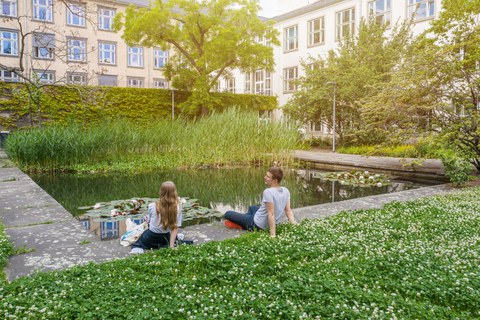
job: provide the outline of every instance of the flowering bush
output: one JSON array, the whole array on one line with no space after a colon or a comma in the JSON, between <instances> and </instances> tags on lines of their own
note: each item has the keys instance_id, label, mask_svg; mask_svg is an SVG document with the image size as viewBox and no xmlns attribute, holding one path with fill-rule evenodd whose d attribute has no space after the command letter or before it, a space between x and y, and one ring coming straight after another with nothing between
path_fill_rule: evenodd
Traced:
<instances>
[{"instance_id":1,"label":"flowering bush","mask_svg":"<svg viewBox=\"0 0 480 320\"><path fill-rule=\"evenodd\" d=\"M278 226L277 238L271 239L266 232L254 232L238 238L221 242L211 242L201 246L183 246L175 250L163 250L101 264L90 264L52 273L40 273L0 286L0 318L55 319L226 319L234 318L255 319L471 319L480 318L480 187L463 190L451 195L432 197L409 202L393 202L380 209L343 212L331 218L306 221L297 226L289 225Z\"/></svg>"}]
</instances>

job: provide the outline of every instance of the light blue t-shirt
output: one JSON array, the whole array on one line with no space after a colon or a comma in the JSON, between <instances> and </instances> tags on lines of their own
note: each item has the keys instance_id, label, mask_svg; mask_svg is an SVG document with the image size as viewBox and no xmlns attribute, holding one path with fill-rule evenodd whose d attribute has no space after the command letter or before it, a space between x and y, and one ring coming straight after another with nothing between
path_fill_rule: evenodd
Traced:
<instances>
[{"instance_id":1,"label":"light blue t-shirt","mask_svg":"<svg viewBox=\"0 0 480 320\"><path fill-rule=\"evenodd\" d=\"M170 228L167 228L167 230L164 230L161 223L157 223L157 219L156 206L155 202L148 204L148 212L149 230L156 233L165 233L170 232ZM177 227L180 228L182 223L182 207L180 203L180 201L178 205L177 223Z\"/></svg>"},{"instance_id":2,"label":"light blue t-shirt","mask_svg":"<svg viewBox=\"0 0 480 320\"><path fill-rule=\"evenodd\" d=\"M288 189L284 187L272 187L264 190L262 198L262 202L260 207L257 211L254 216L254 222L259 228L266 229L268 226L268 214L266 206L266 203L274 203L274 208L275 224L279 223L284 214L287 203L290 199L290 194Z\"/></svg>"}]
</instances>

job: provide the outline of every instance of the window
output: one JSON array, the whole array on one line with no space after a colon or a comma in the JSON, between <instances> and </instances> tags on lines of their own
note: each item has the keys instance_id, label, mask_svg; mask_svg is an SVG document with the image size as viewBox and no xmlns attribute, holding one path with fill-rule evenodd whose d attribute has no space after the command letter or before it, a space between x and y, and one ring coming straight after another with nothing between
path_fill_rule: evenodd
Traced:
<instances>
[{"instance_id":1,"label":"window","mask_svg":"<svg viewBox=\"0 0 480 320\"><path fill-rule=\"evenodd\" d=\"M131 67L143 67L143 48L141 47L128 47L128 63L127 65Z\"/></svg>"},{"instance_id":2,"label":"window","mask_svg":"<svg viewBox=\"0 0 480 320\"><path fill-rule=\"evenodd\" d=\"M84 27L85 25L85 6L80 4L76 4L68 3L67 6L67 25L74 26L79 26Z\"/></svg>"},{"instance_id":3,"label":"window","mask_svg":"<svg viewBox=\"0 0 480 320\"><path fill-rule=\"evenodd\" d=\"M0 55L18 56L18 33L16 32L5 30L0 30Z\"/></svg>"},{"instance_id":4,"label":"window","mask_svg":"<svg viewBox=\"0 0 480 320\"><path fill-rule=\"evenodd\" d=\"M116 44L112 43L104 42L99 42L99 63L102 64L109 64L113 65L116 64Z\"/></svg>"},{"instance_id":5,"label":"window","mask_svg":"<svg viewBox=\"0 0 480 320\"><path fill-rule=\"evenodd\" d=\"M319 18L308 21L308 46L312 46L319 45L324 43L324 28L325 30L324 22L324 18L322 17L320 18Z\"/></svg>"},{"instance_id":6,"label":"window","mask_svg":"<svg viewBox=\"0 0 480 320\"><path fill-rule=\"evenodd\" d=\"M98 75L98 85L101 86L117 86L118 84L116 75Z\"/></svg>"},{"instance_id":7,"label":"window","mask_svg":"<svg viewBox=\"0 0 480 320\"><path fill-rule=\"evenodd\" d=\"M127 77L127 86L130 87L140 87L138 88L144 87L144 78L141 78Z\"/></svg>"},{"instance_id":8,"label":"window","mask_svg":"<svg viewBox=\"0 0 480 320\"><path fill-rule=\"evenodd\" d=\"M73 62L86 62L86 40L84 39L69 39L67 40L68 52L68 61Z\"/></svg>"},{"instance_id":9,"label":"window","mask_svg":"<svg viewBox=\"0 0 480 320\"><path fill-rule=\"evenodd\" d=\"M99 8L98 15L98 28L101 30L112 30L113 19L115 15L115 10L113 9L103 8Z\"/></svg>"},{"instance_id":10,"label":"window","mask_svg":"<svg viewBox=\"0 0 480 320\"><path fill-rule=\"evenodd\" d=\"M55 41L55 35L53 34L37 33L33 33L32 38L33 50L33 54L34 58L39 59L54 59Z\"/></svg>"},{"instance_id":11,"label":"window","mask_svg":"<svg viewBox=\"0 0 480 320\"><path fill-rule=\"evenodd\" d=\"M167 62L168 54L168 52L167 51L163 51L159 49L154 49L154 67L157 68L163 68Z\"/></svg>"},{"instance_id":12,"label":"window","mask_svg":"<svg viewBox=\"0 0 480 320\"><path fill-rule=\"evenodd\" d=\"M290 51L297 50L298 48L298 27L296 24L295 26L289 27L284 29L284 51Z\"/></svg>"},{"instance_id":13,"label":"window","mask_svg":"<svg viewBox=\"0 0 480 320\"><path fill-rule=\"evenodd\" d=\"M264 91L264 95L268 95L268 96L272 95L271 77L271 73L269 71L265 71L265 80Z\"/></svg>"},{"instance_id":14,"label":"window","mask_svg":"<svg viewBox=\"0 0 480 320\"><path fill-rule=\"evenodd\" d=\"M254 81L255 81L254 86L255 90L254 93L257 94L263 94L264 92L264 77L263 70L256 70L254 74Z\"/></svg>"},{"instance_id":15,"label":"window","mask_svg":"<svg viewBox=\"0 0 480 320\"><path fill-rule=\"evenodd\" d=\"M293 67L289 68L285 68L283 71L284 79L284 93L296 91L297 87L297 86L295 82L298 77L298 67Z\"/></svg>"},{"instance_id":16,"label":"window","mask_svg":"<svg viewBox=\"0 0 480 320\"><path fill-rule=\"evenodd\" d=\"M387 25L387 26L391 24L391 0L377 0L373 1L368 2L368 13L369 17L374 18L377 23L381 25Z\"/></svg>"},{"instance_id":17,"label":"window","mask_svg":"<svg viewBox=\"0 0 480 320\"><path fill-rule=\"evenodd\" d=\"M232 77L225 80L225 84L226 92L234 93L236 92L235 85L235 78Z\"/></svg>"},{"instance_id":18,"label":"window","mask_svg":"<svg viewBox=\"0 0 480 320\"><path fill-rule=\"evenodd\" d=\"M52 1L54 0L33 0L33 19L50 22L54 21L53 20L53 6Z\"/></svg>"},{"instance_id":19,"label":"window","mask_svg":"<svg viewBox=\"0 0 480 320\"><path fill-rule=\"evenodd\" d=\"M55 81L55 71L45 71L47 70L40 71L36 70L38 71L34 71L34 74L37 78L40 83L47 84L53 84Z\"/></svg>"},{"instance_id":20,"label":"window","mask_svg":"<svg viewBox=\"0 0 480 320\"><path fill-rule=\"evenodd\" d=\"M167 89L168 87L168 82L164 79L155 79L154 77L153 82L153 87L156 88Z\"/></svg>"},{"instance_id":21,"label":"window","mask_svg":"<svg viewBox=\"0 0 480 320\"><path fill-rule=\"evenodd\" d=\"M266 95L271 95L271 73L267 71L263 70L256 70L254 74L254 92L255 94Z\"/></svg>"},{"instance_id":22,"label":"window","mask_svg":"<svg viewBox=\"0 0 480 320\"><path fill-rule=\"evenodd\" d=\"M415 15L414 19L416 20L420 20L428 18L433 18L435 13L435 5L434 0L408 0L408 4L407 11L408 19Z\"/></svg>"},{"instance_id":23,"label":"window","mask_svg":"<svg viewBox=\"0 0 480 320\"><path fill-rule=\"evenodd\" d=\"M251 93L251 73L249 72L248 71L245 75L244 89L244 93Z\"/></svg>"},{"instance_id":24,"label":"window","mask_svg":"<svg viewBox=\"0 0 480 320\"><path fill-rule=\"evenodd\" d=\"M9 82L18 82L19 80L19 78L17 74L11 71L4 70L0 70L0 81Z\"/></svg>"},{"instance_id":25,"label":"window","mask_svg":"<svg viewBox=\"0 0 480 320\"><path fill-rule=\"evenodd\" d=\"M339 41L345 37L351 35L355 32L355 8L351 8L346 10L339 12L336 13L336 40Z\"/></svg>"},{"instance_id":26,"label":"window","mask_svg":"<svg viewBox=\"0 0 480 320\"><path fill-rule=\"evenodd\" d=\"M70 72L72 73L67 73L67 83L72 84L82 85L86 85L88 83L87 74L85 73L76 73Z\"/></svg>"},{"instance_id":27,"label":"window","mask_svg":"<svg viewBox=\"0 0 480 320\"><path fill-rule=\"evenodd\" d=\"M17 0L0 0L0 15L8 16L12 17L16 17L17 15Z\"/></svg>"}]
</instances>

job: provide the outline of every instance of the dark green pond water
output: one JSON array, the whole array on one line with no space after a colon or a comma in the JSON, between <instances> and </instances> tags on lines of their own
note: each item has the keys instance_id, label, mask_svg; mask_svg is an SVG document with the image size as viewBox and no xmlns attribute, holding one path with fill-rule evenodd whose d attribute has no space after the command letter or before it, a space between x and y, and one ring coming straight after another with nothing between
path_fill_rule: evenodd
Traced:
<instances>
[{"instance_id":1,"label":"dark green pond water","mask_svg":"<svg viewBox=\"0 0 480 320\"><path fill-rule=\"evenodd\" d=\"M101 202L138 197L157 197L160 184L164 181L170 180L175 182L180 196L198 199L201 205L216 209L222 212L231 209L242 211L250 205L259 203L261 199L261 194L265 186L263 179L266 168L236 168L232 169L184 171L165 171L147 174L111 175L101 175L97 174L87 175L56 174L52 175L31 175L32 179L75 216L82 213L77 207L92 205ZM380 187L356 187L323 180L318 175L318 170L312 170L286 169L283 185L290 189L293 208L308 206L324 203L393 192L420 187L424 185L412 182L397 180L392 180L392 184Z\"/></svg>"}]
</instances>

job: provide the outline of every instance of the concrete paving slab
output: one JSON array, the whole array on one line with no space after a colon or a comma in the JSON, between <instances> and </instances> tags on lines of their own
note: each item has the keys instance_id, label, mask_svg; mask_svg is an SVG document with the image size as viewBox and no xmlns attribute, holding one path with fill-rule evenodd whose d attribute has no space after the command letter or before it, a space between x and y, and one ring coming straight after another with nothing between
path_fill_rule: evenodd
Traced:
<instances>
[{"instance_id":1,"label":"concrete paving slab","mask_svg":"<svg viewBox=\"0 0 480 320\"><path fill-rule=\"evenodd\" d=\"M94 235L84 230L80 223L76 219L58 222L51 224L37 225L24 227L10 228L6 230L7 234L14 242L16 248L22 248L34 251L24 254L16 255L10 258L9 263L6 269L6 273L9 280L28 275L38 271L47 271L58 270L77 265L81 265L90 262L101 262L127 256L130 249L120 246L117 241L98 241Z\"/></svg>"}]
</instances>

